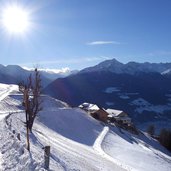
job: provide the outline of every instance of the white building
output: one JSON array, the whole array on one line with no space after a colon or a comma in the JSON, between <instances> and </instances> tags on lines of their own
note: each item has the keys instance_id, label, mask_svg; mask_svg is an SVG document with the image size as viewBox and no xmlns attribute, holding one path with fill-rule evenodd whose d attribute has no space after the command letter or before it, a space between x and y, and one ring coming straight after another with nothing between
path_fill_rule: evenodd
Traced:
<instances>
[{"instance_id":1,"label":"white building","mask_svg":"<svg viewBox=\"0 0 171 171\"><path fill-rule=\"evenodd\" d=\"M131 119L128 115L128 114L123 111L119 110L111 109L107 109L106 111L109 115L108 114L108 118L113 118L117 121L122 121L122 123L127 124L131 124Z\"/></svg>"}]
</instances>

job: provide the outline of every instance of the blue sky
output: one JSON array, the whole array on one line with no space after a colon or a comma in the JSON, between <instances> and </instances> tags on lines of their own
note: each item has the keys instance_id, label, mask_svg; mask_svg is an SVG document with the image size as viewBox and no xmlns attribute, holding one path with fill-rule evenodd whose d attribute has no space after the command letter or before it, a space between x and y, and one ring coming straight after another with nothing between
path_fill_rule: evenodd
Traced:
<instances>
[{"instance_id":1,"label":"blue sky","mask_svg":"<svg viewBox=\"0 0 171 171\"><path fill-rule=\"evenodd\" d=\"M30 18L32 26L25 35L11 35L0 26L0 54L1 64L18 64L24 66L32 67L38 65L42 68L61 68L68 67L72 69L81 69L85 67L94 65L104 60L114 58L124 63L131 61L144 62L171 62L171 0L36 0L22 0L18 1L12 0L0 0L0 13L6 5L15 2L30 11Z\"/></svg>"}]
</instances>

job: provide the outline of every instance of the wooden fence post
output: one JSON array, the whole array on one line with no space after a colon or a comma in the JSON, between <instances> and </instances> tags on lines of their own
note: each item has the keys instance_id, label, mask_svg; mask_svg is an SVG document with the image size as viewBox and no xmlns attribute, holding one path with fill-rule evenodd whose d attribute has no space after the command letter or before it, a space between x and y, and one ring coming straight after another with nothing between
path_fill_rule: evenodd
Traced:
<instances>
[{"instance_id":1,"label":"wooden fence post","mask_svg":"<svg viewBox=\"0 0 171 171\"><path fill-rule=\"evenodd\" d=\"M44 153L45 165L45 169L49 169L49 165L50 151L50 146L45 146L44 149Z\"/></svg>"}]
</instances>

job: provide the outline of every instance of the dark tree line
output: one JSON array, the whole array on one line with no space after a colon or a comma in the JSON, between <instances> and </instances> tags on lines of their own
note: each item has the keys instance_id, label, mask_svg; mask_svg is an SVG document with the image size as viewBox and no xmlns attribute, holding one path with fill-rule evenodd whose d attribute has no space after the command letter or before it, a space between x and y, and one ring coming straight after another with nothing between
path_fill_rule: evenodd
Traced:
<instances>
[{"instance_id":1,"label":"dark tree line","mask_svg":"<svg viewBox=\"0 0 171 171\"><path fill-rule=\"evenodd\" d=\"M155 129L154 125L150 125L147 129L148 134L154 138L158 139L158 140L160 143L162 145L170 151L171 151L171 130L167 129L164 128L160 130L160 132L158 136L155 136Z\"/></svg>"},{"instance_id":2,"label":"dark tree line","mask_svg":"<svg viewBox=\"0 0 171 171\"><path fill-rule=\"evenodd\" d=\"M171 130L166 129L162 129L160 132L159 138L159 142L165 147L169 150L171 151Z\"/></svg>"}]
</instances>

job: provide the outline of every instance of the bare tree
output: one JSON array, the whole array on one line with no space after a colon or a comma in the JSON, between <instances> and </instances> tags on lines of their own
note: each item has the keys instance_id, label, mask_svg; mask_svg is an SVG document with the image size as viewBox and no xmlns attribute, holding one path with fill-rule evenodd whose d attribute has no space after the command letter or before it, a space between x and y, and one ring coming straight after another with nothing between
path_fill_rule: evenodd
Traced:
<instances>
[{"instance_id":1,"label":"bare tree","mask_svg":"<svg viewBox=\"0 0 171 171\"><path fill-rule=\"evenodd\" d=\"M23 95L23 105L25 109L26 119L27 137L27 144L28 144L27 148L30 152L29 134L29 132L32 132L32 129L34 121L38 113L38 112L42 110L41 103L40 95L41 93L41 80L39 70L38 72L37 67L34 71L34 73L29 76L28 81L26 84L23 82L19 84L19 90Z\"/></svg>"}]
</instances>

